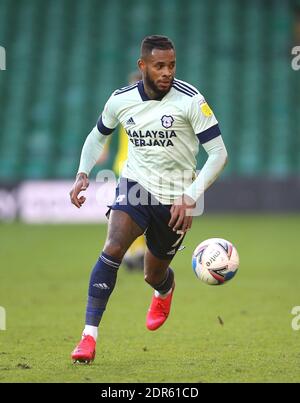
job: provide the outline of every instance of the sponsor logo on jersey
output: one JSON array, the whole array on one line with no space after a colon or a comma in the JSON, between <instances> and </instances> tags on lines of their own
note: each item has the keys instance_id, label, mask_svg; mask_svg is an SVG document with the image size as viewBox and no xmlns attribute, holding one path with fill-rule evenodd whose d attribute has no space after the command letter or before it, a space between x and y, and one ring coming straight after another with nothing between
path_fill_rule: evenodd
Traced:
<instances>
[{"instance_id":1,"label":"sponsor logo on jersey","mask_svg":"<svg viewBox=\"0 0 300 403\"><path fill-rule=\"evenodd\" d=\"M165 147L174 146L172 139L173 137L177 137L175 130L167 131L159 131L149 130L145 131L139 130L127 130L127 133L132 144L139 147L148 146L160 146Z\"/></svg>"},{"instance_id":2,"label":"sponsor logo on jersey","mask_svg":"<svg viewBox=\"0 0 300 403\"><path fill-rule=\"evenodd\" d=\"M126 121L126 125L135 125L135 122L133 118L132 117L130 118Z\"/></svg>"},{"instance_id":3,"label":"sponsor logo on jersey","mask_svg":"<svg viewBox=\"0 0 300 403\"><path fill-rule=\"evenodd\" d=\"M162 125L162 126L168 129L169 128L173 125L174 119L171 115L164 115L164 117L163 115L161 119Z\"/></svg>"}]
</instances>

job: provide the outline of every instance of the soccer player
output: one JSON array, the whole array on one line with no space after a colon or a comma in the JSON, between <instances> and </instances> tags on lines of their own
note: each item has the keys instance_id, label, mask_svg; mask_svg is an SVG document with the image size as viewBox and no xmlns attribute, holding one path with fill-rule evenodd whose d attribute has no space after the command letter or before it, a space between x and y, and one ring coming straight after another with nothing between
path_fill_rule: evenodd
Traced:
<instances>
[{"instance_id":1,"label":"soccer player","mask_svg":"<svg viewBox=\"0 0 300 403\"><path fill-rule=\"evenodd\" d=\"M141 54L138 64L143 79L134 84L114 91L108 100L95 127L88 136L83 147L78 171L75 182L70 193L71 202L80 209L86 198L79 193L88 187L88 175L96 162L107 138L120 122L126 130L129 140L128 159L124 166L116 191L116 198L109 211L108 232L103 250L91 274L89 285L85 324L81 340L71 355L73 360L88 363L94 359L99 326L102 316L115 285L119 266L128 248L139 235L145 234L147 246L144 262L144 279L155 290L146 319L146 327L152 331L158 329L168 318L175 286L174 273L170 266L171 261L179 248L186 233L191 228L193 216L191 212L206 189L216 180L227 160L227 154L217 120L200 92L190 84L175 78L176 57L174 45L170 39L164 36L153 35L145 38L141 45ZM200 173L196 176L196 158L200 142L209 156Z\"/></svg>"}]
</instances>

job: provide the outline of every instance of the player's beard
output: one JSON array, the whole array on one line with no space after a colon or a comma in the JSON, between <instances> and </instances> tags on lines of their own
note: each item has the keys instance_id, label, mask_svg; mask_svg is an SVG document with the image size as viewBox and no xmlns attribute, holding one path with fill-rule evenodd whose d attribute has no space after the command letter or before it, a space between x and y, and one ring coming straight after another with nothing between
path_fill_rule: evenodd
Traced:
<instances>
[{"instance_id":1,"label":"player's beard","mask_svg":"<svg viewBox=\"0 0 300 403\"><path fill-rule=\"evenodd\" d=\"M144 75L144 79L147 86L155 93L157 98L161 98L165 96L170 90L172 86L174 78L172 77L169 88L165 90L160 90L156 85L155 83L151 78L147 71Z\"/></svg>"}]
</instances>

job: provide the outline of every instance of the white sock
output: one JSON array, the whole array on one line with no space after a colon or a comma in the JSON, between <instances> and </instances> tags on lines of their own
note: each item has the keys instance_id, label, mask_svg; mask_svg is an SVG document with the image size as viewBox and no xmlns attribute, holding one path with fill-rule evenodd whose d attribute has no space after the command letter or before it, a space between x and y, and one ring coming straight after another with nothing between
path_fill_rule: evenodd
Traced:
<instances>
[{"instance_id":1,"label":"white sock","mask_svg":"<svg viewBox=\"0 0 300 403\"><path fill-rule=\"evenodd\" d=\"M97 341L98 333L98 327L89 325L86 325L83 332L82 337L85 336L89 335L93 337L95 340L96 341Z\"/></svg>"},{"instance_id":2,"label":"white sock","mask_svg":"<svg viewBox=\"0 0 300 403\"><path fill-rule=\"evenodd\" d=\"M155 297L158 297L162 299L166 298L172 291L172 286L169 291L166 293L163 294L159 293L156 289L154 293Z\"/></svg>"}]
</instances>

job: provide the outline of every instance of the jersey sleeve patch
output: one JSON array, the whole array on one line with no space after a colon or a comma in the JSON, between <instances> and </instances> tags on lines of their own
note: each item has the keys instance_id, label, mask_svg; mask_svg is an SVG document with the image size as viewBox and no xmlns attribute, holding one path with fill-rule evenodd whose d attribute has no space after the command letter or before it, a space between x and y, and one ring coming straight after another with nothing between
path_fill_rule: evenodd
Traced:
<instances>
[{"instance_id":1,"label":"jersey sleeve patch","mask_svg":"<svg viewBox=\"0 0 300 403\"><path fill-rule=\"evenodd\" d=\"M207 103L207 102L202 100L201 102L200 100L200 108L205 117L209 117L213 115L213 112Z\"/></svg>"},{"instance_id":2,"label":"jersey sleeve patch","mask_svg":"<svg viewBox=\"0 0 300 403\"><path fill-rule=\"evenodd\" d=\"M197 136L201 144L203 144L221 135L221 132L218 124L214 125L200 133L197 134Z\"/></svg>"}]
</instances>

